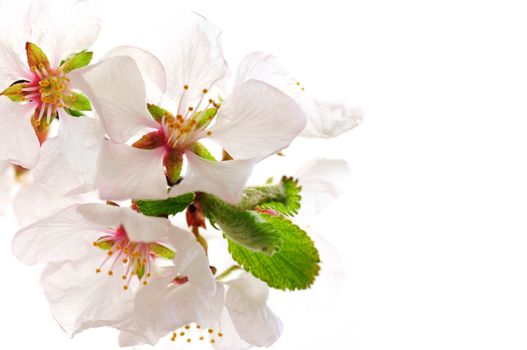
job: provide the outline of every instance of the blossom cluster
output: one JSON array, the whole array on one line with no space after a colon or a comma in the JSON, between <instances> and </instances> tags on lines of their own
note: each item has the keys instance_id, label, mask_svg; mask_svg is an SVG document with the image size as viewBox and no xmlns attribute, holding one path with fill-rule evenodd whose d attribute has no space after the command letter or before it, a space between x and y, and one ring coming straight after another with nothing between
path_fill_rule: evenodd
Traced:
<instances>
[{"instance_id":1,"label":"blossom cluster","mask_svg":"<svg viewBox=\"0 0 527 350\"><path fill-rule=\"evenodd\" d=\"M12 251L25 264L46 264L40 281L52 312L62 329L71 336L92 327L111 327L119 331L120 346L155 345L161 340L180 343L205 342L218 349L247 349L254 346L269 347L281 336L282 323L267 305L269 289L294 290L310 288L319 273L320 258L312 239L293 221L312 193L323 193L313 201L336 197L340 190L334 177L346 176L347 166L340 161L325 159L314 160L299 177L284 176L278 181L256 186L246 186L256 163L281 153L297 137L332 138L360 124L362 116L358 110L341 105L322 102L305 94L304 88L274 56L259 51L247 54L229 81L229 70L223 55L219 29L202 16L193 13L175 14L171 31L155 34L166 46L162 53L123 44L101 54L90 51L102 24L92 2L68 0L36 1L26 6L14 1L0 0L0 26L0 51L0 196L6 197L14 181L25 181L29 191L20 190L12 204L22 227L13 238ZM211 230L226 243L232 265L221 271L212 259L207 235ZM19 10L20 23L3 20Z\"/></svg>"}]
</instances>

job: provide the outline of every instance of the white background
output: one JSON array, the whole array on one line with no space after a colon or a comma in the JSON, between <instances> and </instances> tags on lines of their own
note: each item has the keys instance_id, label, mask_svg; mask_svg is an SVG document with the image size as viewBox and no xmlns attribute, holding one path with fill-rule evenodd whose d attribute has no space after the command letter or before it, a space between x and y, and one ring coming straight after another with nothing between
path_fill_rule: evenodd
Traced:
<instances>
[{"instance_id":1,"label":"white background","mask_svg":"<svg viewBox=\"0 0 527 350\"><path fill-rule=\"evenodd\" d=\"M348 191L312 223L310 228L334 247L323 244L323 259L328 262L325 274L311 292L272 295L274 308L285 322L284 336L273 349L525 349L527 345L527 136L527 12L520 1L312 1L129 1L105 1L105 15L119 16L102 31L101 35L121 37L127 28L119 25L129 13L137 15L147 5L164 12L171 8L187 8L200 12L222 28L225 54L232 67L247 52L260 49L274 54L289 67L312 95L360 104L367 116L362 126L336 139L327 141L298 141L291 148L290 155L338 157L348 160L352 170ZM0 349L114 349L115 335L111 330L88 331L72 341L67 338L52 319L38 285L38 268L23 266L10 256L10 241L15 229L11 219L3 219L0 240L1 291L0 310ZM278 176L285 169L274 169Z\"/></svg>"}]
</instances>

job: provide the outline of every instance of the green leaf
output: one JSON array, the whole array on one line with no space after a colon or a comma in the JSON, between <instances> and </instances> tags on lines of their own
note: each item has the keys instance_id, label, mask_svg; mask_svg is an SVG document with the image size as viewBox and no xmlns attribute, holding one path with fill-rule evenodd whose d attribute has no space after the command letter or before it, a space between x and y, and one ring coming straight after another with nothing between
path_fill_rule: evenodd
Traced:
<instances>
[{"instance_id":1,"label":"green leaf","mask_svg":"<svg viewBox=\"0 0 527 350\"><path fill-rule=\"evenodd\" d=\"M170 249L160 244L156 243L151 243L149 246L150 251L154 252L158 257L162 257L163 258L172 260L175 256L175 252Z\"/></svg>"},{"instance_id":2,"label":"green leaf","mask_svg":"<svg viewBox=\"0 0 527 350\"><path fill-rule=\"evenodd\" d=\"M73 109L79 111L91 111L92 109L91 104L88 98L82 94L77 92L71 92L71 95L64 95L62 99L63 99L65 105L71 109Z\"/></svg>"},{"instance_id":3,"label":"green leaf","mask_svg":"<svg viewBox=\"0 0 527 350\"><path fill-rule=\"evenodd\" d=\"M68 73L74 70L87 66L91 61L93 56L93 52L88 51L83 51L71 55L62 62L61 67L64 73Z\"/></svg>"},{"instance_id":4,"label":"green leaf","mask_svg":"<svg viewBox=\"0 0 527 350\"><path fill-rule=\"evenodd\" d=\"M150 216L163 216L174 215L184 210L191 204L194 199L194 193L189 193L164 200L138 200L136 203L139 211L145 215Z\"/></svg>"},{"instance_id":5,"label":"green leaf","mask_svg":"<svg viewBox=\"0 0 527 350\"><path fill-rule=\"evenodd\" d=\"M199 142L194 142L189 149L197 155L201 157L210 161L216 161L216 159L215 158L205 146Z\"/></svg>"},{"instance_id":6,"label":"green leaf","mask_svg":"<svg viewBox=\"0 0 527 350\"><path fill-rule=\"evenodd\" d=\"M267 215L263 214L264 220L276 230L280 233L282 240L281 249L271 256L250 250L229 239L229 250L234 260L240 264L244 269L252 274L256 277L266 282L270 287L283 290L297 290L309 288L314 282L320 270L319 263L320 261L319 254L313 242L307 233L284 217Z\"/></svg>"},{"instance_id":7,"label":"green leaf","mask_svg":"<svg viewBox=\"0 0 527 350\"><path fill-rule=\"evenodd\" d=\"M279 184L267 186L249 187L244 190L243 199L237 206L243 209L271 209L283 215L292 216L298 213L301 198L300 194L301 188L298 184L298 180L293 178L284 176L281 180Z\"/></svg>"},{"instance_id":8,"label":"green leaf","mask_svg":"<svg viewBox=\"0 0 527 350\"><path fill-rule=\"evenodd\" d=\"M280 248L281 242L280 233L271 225L266 222L261 213L241 209L227 203L214 196L207 194L200 194L199 199L205 216L210 220L213 225L217 225L229 239L253 251L257 251L267 255L272 255Z\"/></svg>"},{"instance_id":9,"label":"green leaf","mask_svg":"<svg viewBox=\"0 0 527 350\"><path fill-rule=\"evenodd\" d=\"M10 86L0 94L6 96L11 99L11 101L17 102L21 102L25 100L24 94L23 93L21 89L27 86L27 83L23 82L25 83L16 83Z\"/></svg>"}]
</instances>

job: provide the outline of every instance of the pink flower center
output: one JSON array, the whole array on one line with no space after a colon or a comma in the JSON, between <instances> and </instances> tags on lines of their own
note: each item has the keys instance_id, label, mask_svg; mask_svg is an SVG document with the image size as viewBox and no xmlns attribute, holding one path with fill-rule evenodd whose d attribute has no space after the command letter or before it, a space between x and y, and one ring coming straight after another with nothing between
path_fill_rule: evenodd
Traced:
<instances>
[{"instance_id":1,"label":"pink flower center","mask_svg":"<svg viewBox=\"0 0 527 350\"><path fill-rule=\"evenodd\" d=\"M121 226L111 234L103 236L93 243L94 246L107 251L107 256L101 264L95 271L100 274L105 266L110 266L107 272L108 276L114 276L114 271L118 265L124 265L122 277L124 282L123 289L128 290L133 277L136 276L140 283L146 286L151 275L153 261L156 256L150 249L150 243L134 242L130 241L124 227Z\"/></svg>"}]
</instances>

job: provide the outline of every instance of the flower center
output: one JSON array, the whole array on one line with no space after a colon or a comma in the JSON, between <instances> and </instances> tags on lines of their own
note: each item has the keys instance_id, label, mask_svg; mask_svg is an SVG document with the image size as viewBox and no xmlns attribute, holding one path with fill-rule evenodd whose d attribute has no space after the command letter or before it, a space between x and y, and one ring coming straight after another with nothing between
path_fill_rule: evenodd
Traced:
<instances>
[{"instance_id":1,"label":"flower center","mask_svg":"<svg viewBox=\"0 0 527 350\"><path fill-rule=\"evenodd\" d=\"M65 100L74 102L77 97L70 90L70 80L60 68L53 69L47 68L41 63L37 66L31 66L31 70L34 74L34 80L23 85L21 90L25 100L32 100L38 103L38 121L45 115L49 123L50 118L55 115L58 109L63 108L66 103Z\"/></svg>"},{"instance_id":2,"label":"flower center","mask_svg":"<svg viewBox=\"0 0 527 350\"><path fill-rule=\"evenodd\" d=\"M136 276L140 283L146 286L151 275L153 261L157 256L151 249L150 243L134 242L130 241L124 228L121 226L111 234L100 237L97 241L93 242L93 246L107 251L107 256L101 264L96 270L96 273L101 273L104 266L110 266L107 272L108 276L113 276L116 268L123 271L122 278L124 282L123 289L128 290L133 277Z\"/></svg>"},{"instance_id":3,"label":"flower center","mask_svg":"<svg viewBox=\"0 0 527 350\"><path fill-rule=\"evenodd\" d=\"M192 343L193 341L202 342L207 342L213 344L219 341L224 335L221 331L217 331L211 328L203 329L198 324L192 323L184 326L173 332L172 333L170 338L172 342L176 342L180 339L187 343Z\"/></svg>"}]
</instances>

